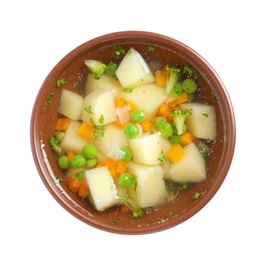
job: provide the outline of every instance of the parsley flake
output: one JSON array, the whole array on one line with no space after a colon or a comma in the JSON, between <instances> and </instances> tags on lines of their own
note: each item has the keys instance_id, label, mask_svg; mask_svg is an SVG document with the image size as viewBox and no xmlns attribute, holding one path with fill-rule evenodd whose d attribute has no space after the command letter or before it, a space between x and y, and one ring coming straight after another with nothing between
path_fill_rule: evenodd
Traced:
<instances>
[{"instance_id":1,"label":"parsley flake","mask_svg":"<svg viewBox=\"0 0 270 260\"><path fill-rule=\"evenodd\" d=\"M58 88L67 83L69 81L65 78L61 78L57 80L56 87Z\"/></svg>"},{"instance_id":2,"label":"parsley flake","mask_svg":"<svg viewBox=\"0 0 270 260\"><path fill-rule=\"evenodd\" d=\"M91 106L87 106L89 107L85 107L84 109L87 113L92 114L93 114Z\"/></svg>"}]
</instances>

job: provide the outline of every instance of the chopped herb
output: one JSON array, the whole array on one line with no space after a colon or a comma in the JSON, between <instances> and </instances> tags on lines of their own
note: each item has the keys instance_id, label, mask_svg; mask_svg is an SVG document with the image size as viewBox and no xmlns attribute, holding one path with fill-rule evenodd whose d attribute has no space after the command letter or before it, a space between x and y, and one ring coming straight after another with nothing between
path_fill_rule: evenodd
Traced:
<instances>
[{"instance_id":1,"label":"chopped herb","mask_svg":"<svg viewBox=\"0 0 270 260\"><path fill-rule=\"evenodd\" d=\"M79 171L81 172L76 173L75 177L80 181L82 181L84 177L85 172L83 171Z\"/></svg>"},{"instance_id":2,"label":"chopped herb","mask_svg":"<svg viewBox=\"0 0 270 260\"><path fill-rule=\"evenodd\" d=\"M65 78L62 78L58 79L56 84L57 88L58 88L67 83L69 81Z\"/></svg>"},{"instance_id":3,"label":"chopped herb","mask_svg":"<svg viewBox=\"0 0 270 260\"><path fill-rule=\"evenodd\" d=\"M160 154L158 159L160 162L164 162L165 160L165 156L163 150L162 150Z\"/></svg>"},{"instance_id":4,"label":"chopped herb","mask_svg":"<svg viewBox=\"0 0 270 260\"><path fill-rule=\"evenodd\" d=\"M102 114L99 119L99 123L102 124L104 123L104 116Z\"/></svg>"},{"instance_id":5,"label":"chopped herb","mask_svg":"<svg viewBox=\"0 0 270 260\"><path fill-rule=\"evenodd\" d=\"M150 45L149 47L148 45L148 51L155 51L156 49L156 47Z\"/></svg>"},{"instance_id":6,"label":"chopped herb","mask_svg":"<svg viewBox=\"0 0 270 260\"><path fill-rule=\"evenodd\" d=\"M154 134L156 133L152 130L150 133L150 135Z\"/></svg>"},{"instance_id":7,"label":"chopped herb","mask_svg":"<svg viewBox=\"0 0 270 260\"><path fill-rule=\"evenodd\" d=\"M173 213L171 209L169 212L169 218L171 218Z\"/></svg>"},{"instance_id":8,"label":"chopped herb","mask_svg":"<svg viewBox=\"0 0 270 260\"><path fill-rule=\"evenodd\" d=\"M190 63L187 63L184 67L183 73L186 73L192 76L194 78L192 79L196 79L198 78L198 74L197 70L196 70L192 67Z\"/></svg>"},{"instance_id":9,"label":"chopped herb","mask_svg":"<svg viewBox=\"0 0 270 260\"><path fill-rule=\"evenodd\" d=\"M206 113L201 114L206 117L208 117L208 114Z\"/></svg>"},{"instance_id":10,"label":"chopped herb","mask_svg":"<svg viewBox=\"0 0 270 260\"><path fill-rule=\"evenodd\" d=\"M217 102L219 98L218 97L216 93L212 92L212 100L213 102Z\"/></svg>"},{"instance_id":11,"label":"chopped herb","mask_svg":"<svg viewBox=\"0 0 270 260\"><path fill-rule=\"evenodd\" d=\"M90 122L95 129L93 136L94 137L100 136L102 137L104 136L104 132L105 128L104 127L100 125L96 125L93 120L94 119L90 118Z\"/></svg>"},{"instance_id":12,"label":"chopped herb","mask_svg":"<svg viewBox=\"0 0 270 260\"><path fill-rule=\"evenodd\" d=\"M87 106L89 107L85 107L84 109L87 113L92 114L93 114L91 106Z\"/></svg>"},{"instance_id":13,"label":"chopped herb","mask_svg":"<svg viewBox=\"0 0 270 260\"><path fill-rule=\"evenodd\" d=\"M47 103L51 103L52 101L52 96L54 95L54 91L51 91L48 98L47 99Z\"/></svg>"},{"instance_id":14,"label":"chopped herb","mask_svg":"<svg viewBox=\"0 0 270 260\"><path fill-rule=\"evenodd\" d=\"M113 222L116 224L120 223L118 222L121 220L117 218L117 220L116 218Z\"/></svg>"},{"instance_id":15,"label":"chopped herb","mask_svg":"<svg viewBox=\"0 0 270 260\"><path fill-rule=\"evenodd\" d=\"M56 183L60 183L62 180L62 178L60 177L55 180Z\"/></svg>"},{"instance_id":16,"label":"chopped herb","mask_svg":"<svg viewBox=\"0 0 270 260\"><path fill-rule=\"evenodd\" d=\"M123 92L128 93L132 93L133 89L134 88L125 88L124 87Z\"/></svg>"},{"instance_id":17,"label":"chopped herb","mask_svg":"<svg viewBox=\"0 0 270 260\"><path fill-rule=\"evenodd\" d=\"M194 199L199 199L201 195L201 194L202 193L198 192L194 194Z\"/></svg>"},{"instance_id":18,"label":"chopped herb","mask_svg":"<svg viewBox=\"0 0 270 260\"><path fill-rule=\"evenodd\" d=\"M125 55L126 52L125 51L123 48L124 47L118 46L113 46L115 54L118 56L122 55L121 54Z\"/></svg>"}]
</instances>

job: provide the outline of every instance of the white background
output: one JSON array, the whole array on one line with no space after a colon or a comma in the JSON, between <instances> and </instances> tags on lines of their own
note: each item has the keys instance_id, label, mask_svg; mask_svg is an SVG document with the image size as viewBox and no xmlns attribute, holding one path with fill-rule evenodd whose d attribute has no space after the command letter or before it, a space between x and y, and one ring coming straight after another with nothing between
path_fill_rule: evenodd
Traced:
<instances>
[{"instance_id":1,"label":"white background","mask_svg":"<svg viewBox=\"0 0 270 260\"><path fill-rule=\"evenodd\" d=\"M208 259L270 259L269 244L270 225L269 158L270 153L269 130L266 124L270 121L269 111L270 42L269 37L270 15L267 1L217 1L203 0L183 1L179 0L163 1L89 1L27 1L0 1L0 36L1 92L0 111L1 115L0 168L0 211L0 259L100 259ZM237 126L237 139L234 158L229 172L222 186L213 199L196 215L180 225L168 230L153 234L137 236L118 235L98 230L79 221L62 208L47 191L38 174L32 158L30 146L30 120L33 104L43 80L60 59L77 46L95 37L108 33L123 30L138 30L151 31L167 35L188 45L204 57L215 69L226 86L234 107Z\"/></svg>"}]
</instances>

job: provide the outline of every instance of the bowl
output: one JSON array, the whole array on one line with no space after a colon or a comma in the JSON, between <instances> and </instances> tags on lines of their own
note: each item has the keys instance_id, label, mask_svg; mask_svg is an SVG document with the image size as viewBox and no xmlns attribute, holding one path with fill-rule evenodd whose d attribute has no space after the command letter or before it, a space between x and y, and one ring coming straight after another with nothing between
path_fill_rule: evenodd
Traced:
<instances>
[{"instance_id":1,"label":"bowl","mask_svg":"<svg viewBox=\"0 0 270 260\"><path fill-rule=\"evenodd\" d=\"M165 230L181 224L199 212L213 197L217 193L228 173L234 155L236 132L236 127L233 107L228 93L223 83L216 72L204 58L190 47L175 39L156 33L144 31L120 31L107 34L85 42L70 52L56 64L45 79L38 93L33 106L30 125L30 135L33 158L38 172L43 182L50 193L62 207L79 220L95 228L112 233L133 235L153 233ZM129 215L121 212L114 207L101 212L94 209L88 201L83 200L68 189L64 171L57 166L57 155L50 147L48 140L53 135L57 119L60 96L63 88L82 94L89 70L84 64L84 60L91 59L101 60L107 62L111 60L113 46L121 46L127 49L133 47L141 53L149 63L152 60L160 60L164 63L172 64L177 63L184 64L188 61L200 74L199 81L206 100L215 106L217 119L217 136L215 144L212 148L212 154L207 161L207 179L183 191L173 200L154 208L139 218L133 218ZM67 78L69 82L60 88L56 88L56 81L61 78ZM147 52L148 46L154 46L157 51ZM202 195L196 200L193 194L198 192ZM213 94L217 102L212 102Z\"/></svg>"}]
</instances>

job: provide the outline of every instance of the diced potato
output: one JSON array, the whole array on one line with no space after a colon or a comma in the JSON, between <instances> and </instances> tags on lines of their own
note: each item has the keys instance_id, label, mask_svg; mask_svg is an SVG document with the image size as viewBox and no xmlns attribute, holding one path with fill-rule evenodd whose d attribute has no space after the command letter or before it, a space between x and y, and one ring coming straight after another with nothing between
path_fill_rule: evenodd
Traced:
<instances>
[{"instance_id":1,"label":"diced potato","mask_svg":"<svg viewBox=\"0 0 270 260\"><path fill-rule=\"evenodd\" d=\"M171 144L169 140L165 138L161 135L162 145L162 150L164 154L168 154L167 153L170 149L172 145Z\"/></svg>"},{"instance_id":2,"label":"diced potato","mask_svg":"<svg viewBox=\"0 0 270 260\"><path fill-rule=\"evenodd\" d=\"M145 133L140 136L129 140L129 145L133 155L133 158L134 162L150 165L156 165L161 163L161 160L163 148L163 144L161 135L158 133L151 134L147 133Z\"/></svg>"},{"instance_id":3,"label":"diced potato","mask_svg":"<svg viewBox=\"0 0 270 260\"><path fill-rule=\"evenodd\" d=\"M119 80L122 86L122 87L126 88L135 87L146 84L152 83L156 80L155 79L146 62L139 52L137 52L134 48L130 48L119 65L116 71L116 76Z\"/></svg>"},{"instance_id":4,"label":"diced potato","mask_svg":"<svg viewBox=\"0 0 270 260\"><path fill-rule=\"evenodd\" d=\"M88 184L89 190L89 199L94 208L99 211L103 211L108 208L118 203L118 197L116 187L114 183L114 181L107 167L106 166L102 166L85 171L85 176Z\"/></svg>"},{"instance_id":5,"label":"diced potato","mask_svg":"<svg viewBox=\"0 0 270 260\"><path fill-rule=\"evenodd\" d=\"M79 121L77 121L71 120L67 129L64 137L60 144L61 149L65 152L72 151L76 153L82 153L82 147L88 143L88 139L84 138L78 134L78 130L81 124Z\"/></svg>"},{"instance_id":6,"label":"diced potato","mask_svg":"<svg viewBox=\"0 0 270 260\"><path fill-rule=\"evenodd\" d=\"M167 98L164 88L159 87L155 84L148 84L134 88L132 92L130 93L120 92L119 96L124 98L126 100L131 101L137 105L138 107L144 111L146 115L145 119L151 119L151 118L158 110L161 105Z\"/></svg>"},{"instance_id":7,"label":"diced potato","mask_svg":"<svg viewBox=\"0 0 270 260\"><path fill-rule=\"evenodd\" d=\"M187 128L192 134L193 135L198 138L216 140L216 116L215 107L211 105L204 104L198 103L185 103L181 104L181 109L192 109L192 114L186 116L185 125L186 123Z\"/></svg>"},{"instance_id":8,"label":"diced potato","mask_svg":"<svg viewBox=\"0 0 270 260\"><path fill-rule=\"evenodd\" d=\"M170 168L168 173L165 177L172 180L176 182L198 182L202 181L207 178L206 177L206 168L205 161L196 145L194 143L190 143L184 147L185 154L184 156L178 163L172 164Z\"/></svg>"},{"instance_id":9,"label":"diced potato","mask_svg":"<svg viewBox=\"0 0 270 260\"><path fill-rule=\"evenodd\" d=\"M114 96L117 96L119 92L123 89L119 81L114 77L109 76L105 74L103 74L101 78L97 80L97 79L94 78L94 74L92 73L90 73L87 78L87 80L85 88L85 96L89 94L94 91L94 90L99 89L109 90L113 92Z\"/></svg>"},{"instance_id":10,"label":"diced potato","mask_svg":"<svg viewBox=\"0 0 270 260\"><path fill-rule=\"evenodd\" d=\"M120 148L121 147L126 147L128 144L128 140L121 129L118 128L115 123L112 123L105 126L104 127L104 137L98 136L93 140L93 142L99 149L104 155L107 155L110 149L113 145L118 144Z\"/></svg>"},{"instance_id":11,"label":"diced potato","mask_svg":"<svg viewBox=\"0 0 270 260\"><path fill-rule=\"evenodd\" d=\"M73 120L77 120L81 119L82 113L82 108L84 100L83 97L76 93L68 90L63 89L62 92L60 100L59 111L59 113Z\"/></svg>"},{"instance_id":12,"label":"diced potato","mask_svg":"<svg viewBox=\"0 0 270 260\"><path fill-rule=\"evenodd\" d=\"M129 164L128 171L134 174L137 176L137 187L135 192L134 187L129 188L128 193L130 198L137 204L141 207L145 208L157 205L165 202L167 194L166 192L165 183L163 177L163 173L162 169L160 165L154 165L150 166L132 162Z\"/></svg>"},{"instance_id":13,"label":"diced potato","mask_svg":"<svg viewBox=\"0 0 270 260\"><path fill-rule=\"evenodd\" d=\"M117 120L115 113L115 103L114 96L112 92L112 91L101 89L96 89L85 97L84 99L82 117L83 122L89 124L91 118L96 125L104 125L108 124ZM89 108L87 107L91 107L92 114L86 111L85 112L85 108Z\"/></svg>"}]
</instances>

